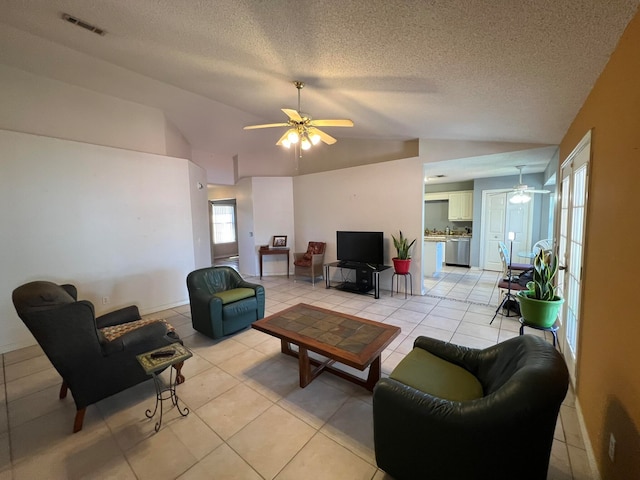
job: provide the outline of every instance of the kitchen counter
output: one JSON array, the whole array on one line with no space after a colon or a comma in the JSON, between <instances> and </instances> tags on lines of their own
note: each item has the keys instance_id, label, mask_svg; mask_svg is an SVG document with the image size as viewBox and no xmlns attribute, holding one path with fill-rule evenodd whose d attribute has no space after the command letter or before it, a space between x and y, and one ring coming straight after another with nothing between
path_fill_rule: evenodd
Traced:
<instances>
[{"instance_id":1,"label":"kitchen counter","mask_svg":"<svg viewBox=\"0 0 640 480\"><path fill-rule=\"evenodd\" d=\"M444 242L450 239L464 238L468 238L471 239L473 235L462 234L464 235L430 235L424 236L424 241L427 242Z\"/></svg>"},{"instance_id":2,"label":"kitchen counter","mask_svg":"<svg viewBox=\"0 0 640 480\"><path fill-rule=\"evenodd\" d=\"M431 277L436 275L441 272L444 261L445 249L445 236L440 237L436 236L430 236L428 237L424 237L423 262L424 275L427 277Z\"/></svg>"}]
</instances>

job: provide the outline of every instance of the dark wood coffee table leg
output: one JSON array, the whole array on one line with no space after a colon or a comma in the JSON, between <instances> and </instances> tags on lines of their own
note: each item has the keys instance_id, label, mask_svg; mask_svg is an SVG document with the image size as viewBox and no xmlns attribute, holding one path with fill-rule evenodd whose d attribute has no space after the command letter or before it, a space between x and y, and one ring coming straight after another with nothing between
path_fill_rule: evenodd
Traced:
<instances>
[{"instance_id":1,"label":"dark wood coffee table leg","mask_svg":"<svg viewBox=\"0 0 640 480\"><path fill-rule=\"evenodd\" d=\"M379 356L371 363L367 379L363 380L357 377L338 369L330 367L336 361L328 359L323 362L309 357L307 349L299 346L297 352L291 349L290 343L281 339L281 352L298 358L299 368L299 383L301 388L305 387L323 371L325 370L333 374L363 387L372 392L376 384L381 379L381 360Z\"/></svg>"},{"instance_id":2,"label":"dark wood coffee table leg","mask_svg":"<svg viewBox=\"0 0 640 480\"><path fill-rule=\"evenodd\" d=\"M381 374L381 359L379 355L371 364L369 368L369 373L365 384L363 385L367 390L372 391L376 384L380 380Z\"/></svg>"},{"instance_id":3,"label":"dark wood coffee table leg","mask_svg":"<svg viewBox=\"0 0 640 480\"><path fill-rule=\"evenodd\" d=\"M301 388L305 388L315 378L326 369L337 375L341 373L336 373L330 367L335 361L331 359L327 359L323 362L310 358L306 348L298 346L298 350L297 352L291 349L290 343L284 340L281 340L281 349L282 353L298 358L299 368L299 383ZM312 369L312 366L317 367Z\"/></svg>"},{"instance_id":4,"label":"dark wood coffee table leg","mask_svg":"<svg viewBox=\"0 0 640 480\"><path fill-rule=\"evenodd\" d=\"M305 387L313 380L311 369L308 353L306 348L299 347L298 355L299 371L299 384L301 388Z\"/></svg>"}]
</instances>

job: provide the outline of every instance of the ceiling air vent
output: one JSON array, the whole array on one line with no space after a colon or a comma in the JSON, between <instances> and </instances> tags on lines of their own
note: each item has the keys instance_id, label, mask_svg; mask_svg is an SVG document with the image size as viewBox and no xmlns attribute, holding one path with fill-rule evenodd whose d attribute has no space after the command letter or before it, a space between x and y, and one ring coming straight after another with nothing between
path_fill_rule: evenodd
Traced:
<instances>
[{"instance_id":1,"label":"ceiling air vent","mask_svg":"<svg viewBox=\"0 0 640 480\"><path fill-rule=\"evenodd\" d=\"M63 12L62 18L68 22L102 36L104 36L106 32L102 29L92 25L77 18Z\"/></svg>"}]
</instances>

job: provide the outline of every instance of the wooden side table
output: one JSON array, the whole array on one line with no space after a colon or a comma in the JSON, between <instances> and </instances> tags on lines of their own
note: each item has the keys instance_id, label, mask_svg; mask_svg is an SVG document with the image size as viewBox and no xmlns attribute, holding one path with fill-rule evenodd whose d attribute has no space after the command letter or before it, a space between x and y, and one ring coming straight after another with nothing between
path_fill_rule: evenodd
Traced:
<instances>
[{"instance_id":1,"label":"wooden side table","mask_svg":"<svg viewBox=\"0 0 640 480\"><path fill-rule=\"evenodd\" d=\"M176 391L176 386L184 381L184 377L181 375L180 370L184 361L191 357L192 353L185 347L177 342L136 356L136 358L147 374L153 378L156 391L156 402L153 411L147 408L145 415L149 418L153 418L160 406L160 411L159 418L155 425L155 431L158 432L162 424L163 408L163 401L170 400L182 416L187 416L189 412L187 406L181 409L178 403L179 400ZM170 369L170 378L168 386L164 385L157 375L163 370L171 366L175 367ZM160 352L174 352L169 356L156 356ZM174 380L174 368L177 372Z\"/></svg>"},{"instance_id":2,"label":"wooden side table","mask_svg":"<svg viewBox=\"0 0 640 480\"><path fill-rule=\"evenodd\" d=\"M260 278L262 280L263 272L263 256L268 255L286 255L287 261L287 278L289 278L290 259L289 256L290 248L260 248L259 251Z\"/></svg>"}]
</instances>

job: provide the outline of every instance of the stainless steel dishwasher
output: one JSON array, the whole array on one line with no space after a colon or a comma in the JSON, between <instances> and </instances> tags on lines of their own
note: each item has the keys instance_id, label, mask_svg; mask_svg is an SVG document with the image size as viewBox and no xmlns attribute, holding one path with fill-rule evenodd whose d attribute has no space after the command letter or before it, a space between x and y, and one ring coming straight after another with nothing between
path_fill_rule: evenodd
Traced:
<instances>
[{"instance_id":1,"label":"stainless steel dishwasher","mask_svg":"<svg viewBox=\"0 0 640 480\"><path fill-rule=\"evenodd\" d=\"M453 265L470 266L470 237L463 237L461 238L450 238L446 240L445 255L445 263L448 265Z\"/></svg>"}]
</instances>

